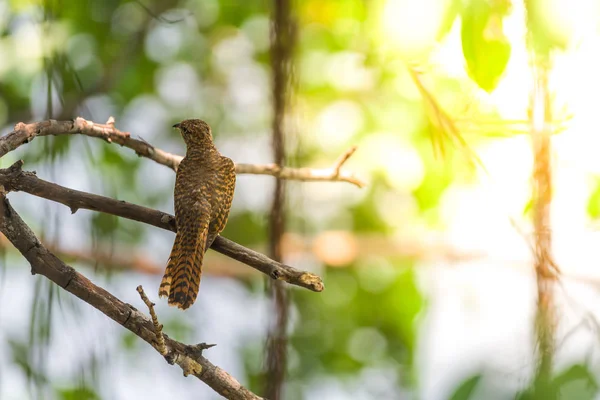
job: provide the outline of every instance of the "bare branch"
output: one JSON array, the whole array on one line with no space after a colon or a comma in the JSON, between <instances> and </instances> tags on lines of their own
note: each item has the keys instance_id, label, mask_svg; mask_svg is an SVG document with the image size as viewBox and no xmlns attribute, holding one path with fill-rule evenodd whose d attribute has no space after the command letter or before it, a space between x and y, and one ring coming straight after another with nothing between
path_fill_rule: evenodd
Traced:
<instances>
[{"instance_id":1,"label":"bare branch","mask_svg":"<svg viewBox=\"0 0 600 400\"><path fill-rule=\"evenodd\" d=\"M357 149L357 146L353 146L340 156L334 165L334 169L336 177L337 176L339 176L341 167L354 153Z\"/></svg>"},{"instance_id":2,"label":"bare branch","mask_svg":"<svg viewBox=\"0 0 600 400\"><path fill-rule=\"evenodd\" d=\"M236 173L242 174L268 175L288 180L309 181L327 181L331 182L338 181L342 181L354 184L360 188L366 186L365 182L358 178L353 174L346 171L340 171L334 167L324 169L296 168L280 167L275 164L236 164Z\"/></svg>"},{"instance_id":3,"label":"bare branch","mask_svg":"<svg viewBox=\"0 0 600 400\"><path fill-rule=\"evenodd\" d=\"M164 356L168 356L168 351L165 344L164 336L162 331L163 327L158 321L158 319L154 309L155 304L150 301L144 291L142 286L140 284L136 289L140 295L141 298L148 308L151 316L157 341L157 349L160 354Z\"/></svg>"},{"instance_id":4,"label":"bare branch","mask_svg":"<svg viewBox=\"0 0 600 400\"><path fill-rule=\"evenodd\" d=\"M85 302L89 304L145 341L161 353L160 346L153 323L150 319L132 306L123 302L101 287L97 286L84 276L49 252L11 206L3 192L0 196L0 230L30 263L33 274L41 274ZM204 382L219 394L229 399L242 400L258 400L262 398L247 390L233 377L225 371L213 364L202 355L201 350L210 346L203 344L191 346L171 339L163 334L165 357L169 363L179 365L186 374L192 374Z\"/></svg>"},{"instance_id":5,"label":"bare branch","mask_svg":"<svg viewBox=\"0 0 600 400\"><path fill-rule=\"evenodd\" d=\"M335 164L330 168L321 169L301 168L295 168L281 167L276 164L236 164L236 173L241 173L265 175L269 175L283 179L289 180L308 181L329 181L327 182L342 181L351 183L361 188L367 185L365 182L354 175L354 174L347 171L341 171L341 167L356 150L357 146L353 146L347 151L339 157Z\"/></svg>"},{"instance_id":6,"label":"bare branch","mask_svg":"<svg viewBox=\"0 0 600 400\"><path fill-rule=\"evenodd\" d=\"M114 127L114 119L110 118L106 124L98 124L79 117L72 121L62 121L50 120L34 123L26 124L21 122L15 125L14 130L6 135L0 138L0 157L26 143L30 142L37 136L79 134L102 139L110 143L115 143L129 148L135 151L139 155L176 170L182 157L164 151L156 148L144 141L131 138L130 133L120 131Z\"/></svg>"},{"instance_id":7,"label":"bare branch","mask_svg":"<svg viewBox=\"0 0 600 400\"><path fill-rule=\"evenodd\" d=\"M158 163L166 166L176 171L179 164L183 157L178 155L167 152L153 146L142 139L133 139L129 133L120 131L114 127L114 118L110 118L106 124L100 124L78 117L72 121L63 121L49 120L27 124L21 122L16 125L13 131L0 138L0 157L31 141L38 136L79 134L102 139L110 143L115 143L133 150L140 156L148 158ZM340 167L356 149L352 148L342 156L333 168L321 169L280 167L274 164L236 164L236 174L250 174L269 175L283 179L306 181L334 181L347 182L362 188L367 184L348 171L340 171Z\"/></svg>"},{"instance_id":8,"label":"bare branch","mask_svg":"<svg viewBox=\"0 0 600 400\"><path fill-rule=\"evenodd\" d=\"M175 232L177 230L174 216L160 211L114 199L71 189L40 179L34 173L21 171L23 161L18 161L7 169L0 169L0 184L5 192L16 191L21 191L66 205L70 208L73 213L80 209L85 209L102 212L137 221ZM292 267L275 261L262 254L249 249L219 235L211 246L213 250L246 264L275 279L280 280L318 292L323 290L324 286L320 277L309 272L298 270Z\"/></svg>"}]
</instances>

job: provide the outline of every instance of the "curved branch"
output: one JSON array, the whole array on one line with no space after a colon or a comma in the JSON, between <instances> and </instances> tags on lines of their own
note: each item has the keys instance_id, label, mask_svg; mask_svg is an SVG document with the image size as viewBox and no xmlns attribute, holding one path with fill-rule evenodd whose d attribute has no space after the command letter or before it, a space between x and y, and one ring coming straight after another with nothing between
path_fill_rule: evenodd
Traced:
<instances>
[{"instance_id":1,"label":"curved branch","mask_svg":"<svg viewBox=\"0 0 600 400\"><path fill-rule=\"evenodd\" d=\"M121 131L114 127L114 119L111 117L106 124L99 124L78 117L74 120L66 121L49 120L27 124L20 122L16 124L14 130L6 135L0 138L0 157L31 141L38 136L79 134L102 139L110 143L115 143L129 148L133 150L140 156L146 157L170 168L176 170L182 157L164 151L156 148L145 141L131 138L130 133Z\"/></svg>"},{"instance_id":2,"label":"curved branch","mask_svg":"<svg viewBox=\"0 0 600 400\"><path fill-rule=\"evenodd\" d=\"M0 197L0 230L30 263L33 274L41 274L85 302L89 304L145 341L162 354L170 364L178 364L186 375L191 374L204 382L214 390L228 399L243 400L260 400L261 398L248 390L228 373L212 363L202 355L201 349L208 348L208 345L202 344L191 346L174 340L163 334L156 336L153 321L132 306L123 302L104 289L96 285L48 251L12 207L3 193Z\"/></svg>"},{"instance_id":3,"label":"curved branch","mask_svg":"<svg viewBox=\"0 0 600 400\"><path fill-rule=\"evenodd\" d=\"M0 184L5 192L16 191L21 191L66 205L74 213L79 209L85 209L102 212L137 221L175 232L177 231L174 216L157 210L106 197L67 188L38 178L35 173L22 171L23 161L18 161L7 169L0 169ZM306 288L316 292L321 292L325 288L320 277L309 272L298 270L292 267L275 261L262 254L249 249L221 236L217 236L210 248L252 267L269 276L273 279L282 280L288 283Z\"/></svg>"},{"instance_id":4,"label":"curved branch","mask_svg":"<svg viewBox=\"0 0 600 400\"><path fill-rule=\"evenodd\" d=\"M183 157L178 155L167 152L153 146L144 140L131 138L130 133L121 131L114 127L114 118L110 117L106 124L100 124L78 117L73 121L63 121L49 120L27 124L20 122L16 124L13 131L0 138L0 157L31 141L38 136L79 134L102 139L110 143L115 143L133 150L140 156L148 158L158 163L166 166L176 171L179 164ZM236 164L236 174L250 174L269 175L283 179L306 181L334 181L347 182L363 188L366 183L348 171L340 171L341 166L356 149L355 146L342 155L333 167L324 169L298 168L281 167L274 164Z\"/></svg>"}]
</instances>

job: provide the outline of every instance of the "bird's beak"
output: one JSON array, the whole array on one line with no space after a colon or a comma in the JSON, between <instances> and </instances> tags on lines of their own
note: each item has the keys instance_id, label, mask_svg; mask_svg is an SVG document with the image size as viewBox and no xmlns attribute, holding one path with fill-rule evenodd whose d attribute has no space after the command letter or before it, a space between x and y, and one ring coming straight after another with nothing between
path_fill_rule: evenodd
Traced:
<instances>
[{"instance_id":1,"label":"bird's beak","mask_svg":"<svg viewBox=\"0 0 600 400\"><path fill-rule=\"evenodd\" d=\"M179 128L180 127L180 123L176 123L178 124L174 124L173 127L174 128Z\"/></svg>"}]
</instances>

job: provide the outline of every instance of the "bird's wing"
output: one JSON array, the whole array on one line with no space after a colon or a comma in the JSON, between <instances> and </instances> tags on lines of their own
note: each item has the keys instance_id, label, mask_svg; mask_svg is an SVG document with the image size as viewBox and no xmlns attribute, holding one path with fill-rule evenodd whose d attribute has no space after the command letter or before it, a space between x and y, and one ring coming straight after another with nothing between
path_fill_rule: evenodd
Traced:
<instances>
[{"instance_id":1,"label":"bird's wing","mask_svg":"<svg viewBox=\"0 0 600 400\"><path fill-rule=\"evenodd\" d=\"M206 250L210 247L217 236L224 229L226 225L234 194L236 180L235 167L233 161L226 157L222 157L222 162L219 169L218 176L216 180L215 190L216 194L213 199L211 220L207 241Z\"/></svg>"}]
</instances>

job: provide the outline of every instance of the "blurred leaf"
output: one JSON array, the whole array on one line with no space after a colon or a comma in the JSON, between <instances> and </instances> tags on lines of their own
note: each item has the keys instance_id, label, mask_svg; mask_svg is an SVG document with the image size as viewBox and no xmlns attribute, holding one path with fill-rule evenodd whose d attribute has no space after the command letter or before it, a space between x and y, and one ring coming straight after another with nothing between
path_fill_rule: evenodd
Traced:
<instances>
[{"instance_id":1,"label":"blurred leaf","mask_svg":"<svg viewBox=\"0 0 600 400\"><path fill-rule=\"evenodd\" d=\"M587 208L587 212L590 217L595 218L600 218L600 179L596 179L594 191L591 194L588 200Z\"/></svg>"},{"instance_id":2,"label":"blurred leaf","mask_svg":"<svg viewBox=\"0 0 600 400\"><path fill-rule=\"evenodd\" d=\"M188 342L192 339L192 335L194 331L193 327L188 323L186 319L182 318L175 317L169 319L164 322L164 329L167 334L171 337L177 340L184 342Z\"/></svg>"},{"instance_id":3,"label":"blurred leaf","mask_svg":"<svg viewBox=\"0 0 600 400\"><path fill-rule=\"evenodd\" d=\"M443 157L446 156L446 149L445 144L447 140L454 145L461 153L470 166L475 166L478 164L484 169L483 165L475 152L471 149L454 122L453 118L446 111L438 101L426 82L426 77L416 66L407 65L408 72L419 91L422 96L424 108L428 117L429 125L430 139L436 154Z\"/></svg>"},{"instance_id":4,"label":"blurred leaf","mask_svg":"<svg viewBox=\"0 0 600 400\"><path fill-rule=\"evenodd\" d=\"M462 28L461 33L463 53L466 61L469 75L480 87L488 92L492 92L497 85L507 65L511 51L511 46L503 31L503 23L502 19L507 12L510 4L508 0L499 0L494 2L486 0L470 0L462 11Z\"/></svg>"},{"instance_id":5,"label":"blurred leaf","mask_svg":"<svg viewBox=\"0 0 600 400\"><path fill-rule=\"evenodd\" d=\"M533 209L533 200L534 199L530 198L523 209L523 216L527 216L530 215Z\"/></svg>"},{"instance_id":6,"label":"blurred leaf","mask_svg":"<svg viewBox=\"0 0 600 400\"><path fill-rule=\"evenodd\" d=\"M408 347L412 355L416 341L415 336L415 328L414 324L417 316L422 310L424 306L424 300L416 285L416 281L414 269L410 267L398 275L394 284L386 292L381 304L386 304L390 307L389 312L396 317L392 321L395 326L395 331L389 337L401 338L404 345ZM395 268L402 268L399 264Z\"/></svg>"},{"instance_id":7,"label":"blurred leaf","mask_svg":"<svg viewBox=\"0 0 600 400\"><path fill-rule=\"evenodd\" d=\"M524 0L527 12L527 26L532 47L539 55L548 56L550 51L554 49L565 49L569 43L570 37L570 33L568 28L563 25L567 21L556 20L561 17L557 13L556 2L550 2L547 0Z\"/></svg>"},{"instance_id":8,"label":"blurred leaf","mask_svg":"<svg viewBox=\"0 0 600 400\"><path fill-rule=\"evenodd\" d=\"M120 223L119 218L113 215L102 213L95 213L91 215L91 220L95 235L96 234L101 238L109 238L114 235L118 228Z\"/></svg>"},{"instance_id":9,"label":"blurred leaf","mask_svg":"<svg viewBox=\"0 0 600 400\"><path fill-rule=\"evenodd\" d=\"M245 211L230 215L228 221L227 225L223 233L224 236L243 245L255 245L258 243L264 243L266 240L267 224L266 219L250 211Z\"/></svg>"},{"instance_id":10,"label":"blurred leaf","mask_svg":"<svg viewBox=\"0 0 600 400\"><path fill-rule=\"evenodd\" d=\"M455 391L449 399L452 400L466 400L470 399L478 385L482 377L482 376L478 374L462 382L462 383Z\"/></svg>"},{"instance_id":11,"label":"blurred leaf","mask_svg":"<svg viewBox=\"0 0 600 400\"><path fill-rule=\"evenodd\" d=\"M78 388L60 389L57 392L60 399L65 400L101 400L100 396L91 388L87 387L76 387Z\"/></svg>"},{"instance_id":12,"label":"blurred leaf","mask_svg":"<svg viewBox=\"0 0 600 400\"><path fill-rule=\"evenodd\" d=\"M419 147L419 152L425 163L426 169L424 178L420 185L413 193L422 212L430 210L435 211L441 197L444 192L452 182L455 173L448 166L435 161L435 158L431 151L429 142L423 143Z\"/></svg>"},{"instance_id":13,"label":"blurred leaf","mask_svg":"<svg viewBox=\"0 0 600 400\"><path fill-rule=\"evenodd\" d=\"M385 176L382 172L378 172L372 174L370 184L368 188L369 192L362 202L349 207L349 211L352 213L354 229L355 232L380 232L385 233L390 231L390 226L385 219L380 213L372 212L377 208L377 204L380 200L381 193L383 193L386 187L389 187Z\"/></svg>"},{"instance_id":14,"label":"blurred leaf","mask_svg":"<svg viewBox=\"0 0 600 400\"><path fill-rule=\"evenodd\" d=\"M37 0L11 0L9 1L11 9L16 12L29 8L33 6L37 6L41 3Z\"/></svg>"},{"instance_id":15,"label":"blurred leaf","mask_svg":"<svg viewBox=\"0 0 600 400\"><path fill-rule=\"evenodd\" d=\"M27 146L27 150L24 154L22 158L26 164L32 164L47 161L51 162L66 157L70 149L70 137L66 135L64 136L53 136L39 137Z\"/></svg>"},{"instance_id":16,"label":"blurred leaf","mask_svg":"<svg viewBox=\"0 0 600 400\"><path fill-rule=\"evenodd\" d=\"M461 9L461 0L451 0L447 8L446 6L445 14L439 29L437 37L437 40L440 41L445 37L447 33L449 33L455 21L457 16Z\"/></svg>"},{"instance_id":17,"label":"blurred leaf","mask_svg":"<svg viewBox=\"0 0 600 400\"><path fill-rule=\"evenodd\" d=\"M51 160L55 160L66 156L69 150L70 146L70 140L69 136L50 136L45 140L48 140L50 145L48 149L49 155Z\"/></svg>"},{"instance_id":18,"label":"blurred leaf","mask_svg":"<svg viewBox=\"0 0 600 400\"><path fill-rule=\"evenodd\" d=\"M24 353L20 353L20 357L26 357L18 362L26 371L27 377L33 388L39 391L44 391L43 385L47 383L46 372L48 356L48 351L51 343L52 325L52 317L54 305L54 295L56 288L54 283L44 278L39 277L35 282L35 287L33 300L30 310L29 333L27 347Z\"/></svg>"},{"instance_id":19,"label":"blurred leaf","mask_svg":"<svg viewBox=\"0 0 600 400\"><path fill-rule=\"evenodd\" d=\"M386 277L391 281L385 286L381 286L376 290L373 282L366 283L364 276L367 271L358 270L367 266L343 269L328 269L324 278L327 283L327 290L317 297L300 291L295 293L295 302L300 313L300 320L290 339L290 343L301 355L299 361L300 365L294 370L294 378L306 379L316 374L336 375L345 374L356 374L366 366L388 365L391 360L410 369L412 364L415 341L415 322L418 314L423 310L424 300L415 283L414 270L410 266L412 262L404 260L393 263L395 273ZM378 270L376 265L370 265L369 274L377 274Z\"/></svg>"},{"instance_id":20,"label":"blurred leaf","mask_svg":"<svg viewBox=\"0 0 600 400\"><path fill-rule=\"evenodd\" d=\"M129 221L122 221L122 222L118 231L119 235L119 238L123 238L127 242L133 244L140 243L149 232L140 224L135 221L127 220Z\"/></svg>"},{"instance_id":21,"label":"blurred leaf","mask_svg":"<svg viewBox=\"0 0 600 400\"><path fill-rule=\"evenodd\" d=\"M578 399L576 400L594 399L598 390L598 385L595 378L590 372L586 366L582 365L576 364L555 377L549 382L541 377L536 378L531 387L517 396L517 400L560 399Z\"/></svg>"},{"instance_id":22,"label":"blurred leaf","mask_svg":"<svg viewBox=\"0 0 600 400\"><path fill-rule=\"evenodd\" d=\"M594 376L584 365L573 365L572 367L563 372L554 379L554 383L562 398L567 399L574 399L583 400L596 398L596 394L598 391L598 385Z\"/></svg>"},{"instance_id":23,"label":"blurred leaf","mask_svg":"<svg viewBox=\"0 0 600 400\"><path fill-rule=\"evenodd\" d=\"M136 335L129 331L125 331L121 336L121 342L125 350L132 351L136 349L136 346L139 341L139 339Z\"/></svg>"},{"instance_id":24,"label":"blurred leaf","mask_svg":"<svg viewBox=\"0 0 600 400\"><path fill-rule=\"evenodd\" d=\"M45 383L47 382L47 378L44 372L39 370L31 361L31 350L29 345L23 342L15 340L9 340L8 343L11 349L13 362L22 369L28 379L34 382Z\"/></svg>"},{"instance_id":25,"label":"blurred leaf","mask_svg":"<svg viewBox=\"0 0 600 400\"><path fill-rule=\"evenodd\" d=\"M121 148L113 145L105 144L102 148L101 162L106 169L113 172L112 176L112 184L126 190L135 190L136 186L140 184L137 179L137 172L140 166L140 158L134 158L130 157L130 154L126 154Z\"/></svg>"}]
</instances>

